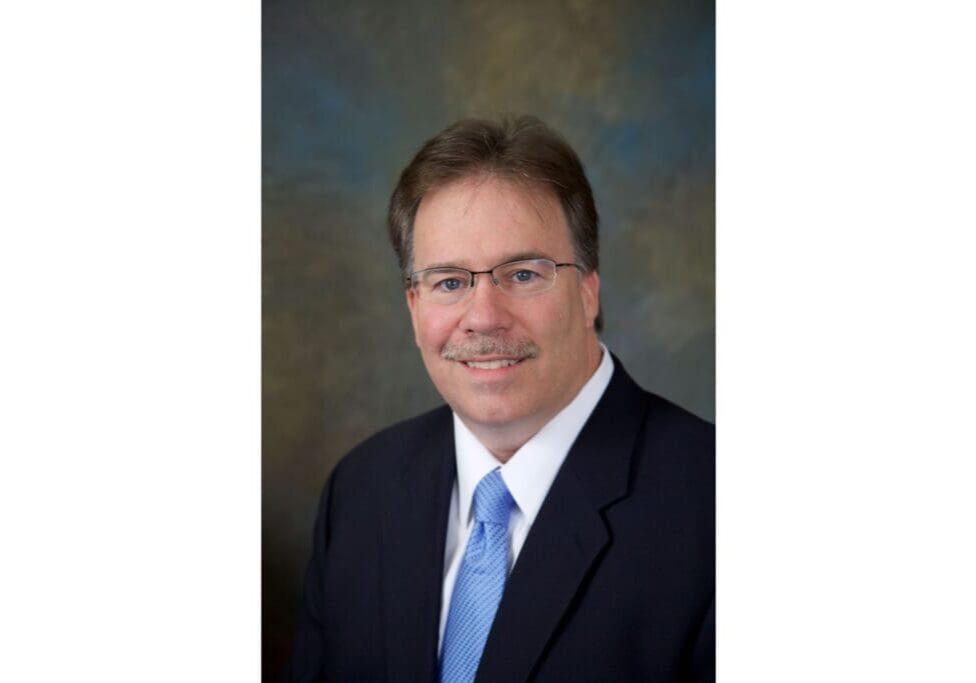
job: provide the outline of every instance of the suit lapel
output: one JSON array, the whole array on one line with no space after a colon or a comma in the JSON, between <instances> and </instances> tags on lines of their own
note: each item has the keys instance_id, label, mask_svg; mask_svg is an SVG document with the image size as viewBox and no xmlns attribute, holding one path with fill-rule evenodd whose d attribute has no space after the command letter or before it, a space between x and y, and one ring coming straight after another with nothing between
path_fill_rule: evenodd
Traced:
<instances>
[{"instance_id":1,"label":"suit lapel","mask_svg":"<svg viewBox=\"0 0 976 683\"><path fill-rule=\"evenodd\" d=\"M542 506L510 576L484 650L477 681L528 680L593 565L611 539L601 511L607 506L626 495L632 451L646 411L646 395L625 373L615 358L615 371L609 386L572 447Z\"/></svg>"},{"instance_id":2,"label":"suit lapel","mask_svg":"<svg viewBox=\"0 0 976 683\"><path fill-rule=\"evenodd\" d=\"M383 550L383 584L385 621L387 630L388 681L436 681L437 651L446 525L455 472L453 430L450 411L444 408L435 427L411 456L401 475L396 478L388 501L384 501Z\"/></svg>"}]
</instances>

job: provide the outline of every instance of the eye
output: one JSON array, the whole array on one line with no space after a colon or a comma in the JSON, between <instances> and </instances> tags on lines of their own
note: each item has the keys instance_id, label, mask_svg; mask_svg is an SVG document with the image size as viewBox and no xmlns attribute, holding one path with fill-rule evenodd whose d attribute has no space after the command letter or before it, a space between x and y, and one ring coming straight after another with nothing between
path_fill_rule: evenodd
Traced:
<instances>
[{"instance_id":1,"label":"eye","mask_svg":"<svg viewBox=\"0 0 976 683\"><path fill-rule=\"evenodd\" d=\"M433 285L433 289L437 291L450 292L456 291L463 286L463 282L459 278L450 277L438 281Z\"/></svg>"},{"instance_id":2,"label":"eye","mask_svg":"<svg viewBox=\"0 0 976 683\"><path fill-rule=\"evenodd\" d=\"M514 271L510 276L511 281L516 284L527 284L536 280L539 276L538 274L530 270L524 269Z\"/></svg>"}]
</instances>

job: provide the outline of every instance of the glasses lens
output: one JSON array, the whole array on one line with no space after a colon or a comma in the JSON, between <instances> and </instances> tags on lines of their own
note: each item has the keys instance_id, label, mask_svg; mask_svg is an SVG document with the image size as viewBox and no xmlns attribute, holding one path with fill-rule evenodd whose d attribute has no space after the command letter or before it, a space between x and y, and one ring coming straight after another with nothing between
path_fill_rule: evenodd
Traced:
<instances>
[{"instance_id":1,"label":"glasses lens","mask_svg":"<svg viewBox=\"0 0 976 683\"><path fill-rule=\"evenodd\" d=\"M494 269L493 274L500 288L508 294L515 296L530 296L549 289L553 286L556 274L556 266L553 261L546 259L533 259L502 264Z\"/></svg>"},{"instance_id":2,"label":"glasses lens","mask_svg":"<svg viewBox=\"0 0 976 683\"><path fill-rule=\"evenodd\" d=\"M436 303L452 303L461 299L469 288L471 276L469 272L464 270L443 268L427 270L417 274L416 279L416 285L420 296Z\"/></svg>"}]
</instances>

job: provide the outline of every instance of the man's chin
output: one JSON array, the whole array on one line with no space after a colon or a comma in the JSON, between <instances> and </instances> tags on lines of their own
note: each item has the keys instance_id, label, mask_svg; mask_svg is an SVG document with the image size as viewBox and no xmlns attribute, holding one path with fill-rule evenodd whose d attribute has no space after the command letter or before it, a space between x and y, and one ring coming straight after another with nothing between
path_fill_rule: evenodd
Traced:
<instances>
[{"instance_id":1,"label":"man's chin","mask_svg":"<svg viewBox=\"0 0 976 683\"><path fill-rule=\"evenodd\" d=\"M526 418L525 410L513 406L511 401L497 400L499 401L481 400L474 405L467 405L466 402L457 403L452 406L455 412L467 423L471 423L488 428L509 427L519 424Z\"/></svg>"}]
</instances>

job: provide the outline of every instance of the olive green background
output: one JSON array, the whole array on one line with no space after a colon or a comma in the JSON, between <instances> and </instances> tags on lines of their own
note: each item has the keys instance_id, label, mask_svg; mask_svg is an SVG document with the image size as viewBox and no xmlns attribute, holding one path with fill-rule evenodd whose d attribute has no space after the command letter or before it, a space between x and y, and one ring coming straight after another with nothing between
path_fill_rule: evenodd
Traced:
<instances>
[{"instance_id":1,"label":"olive green background","mask_svg":"<svg viewBox=\"0 0 976 683\"><path fill-rule=\"evenodd\" d=\"M600 211L602 300L606 323L603 340L641 385L712 421L714 417L715 26L713 2L604 2L543 0L538 2L404 2L264 2L263 87L263 647L265 680L273 680L289 651L318 494L332 466L346 451L376 430L440 404L414 346L394 255L385 237L385 206L401 169L426 139L460 117L534 113L566 136L584 162Z\"/></svg>"}]
</instances>

